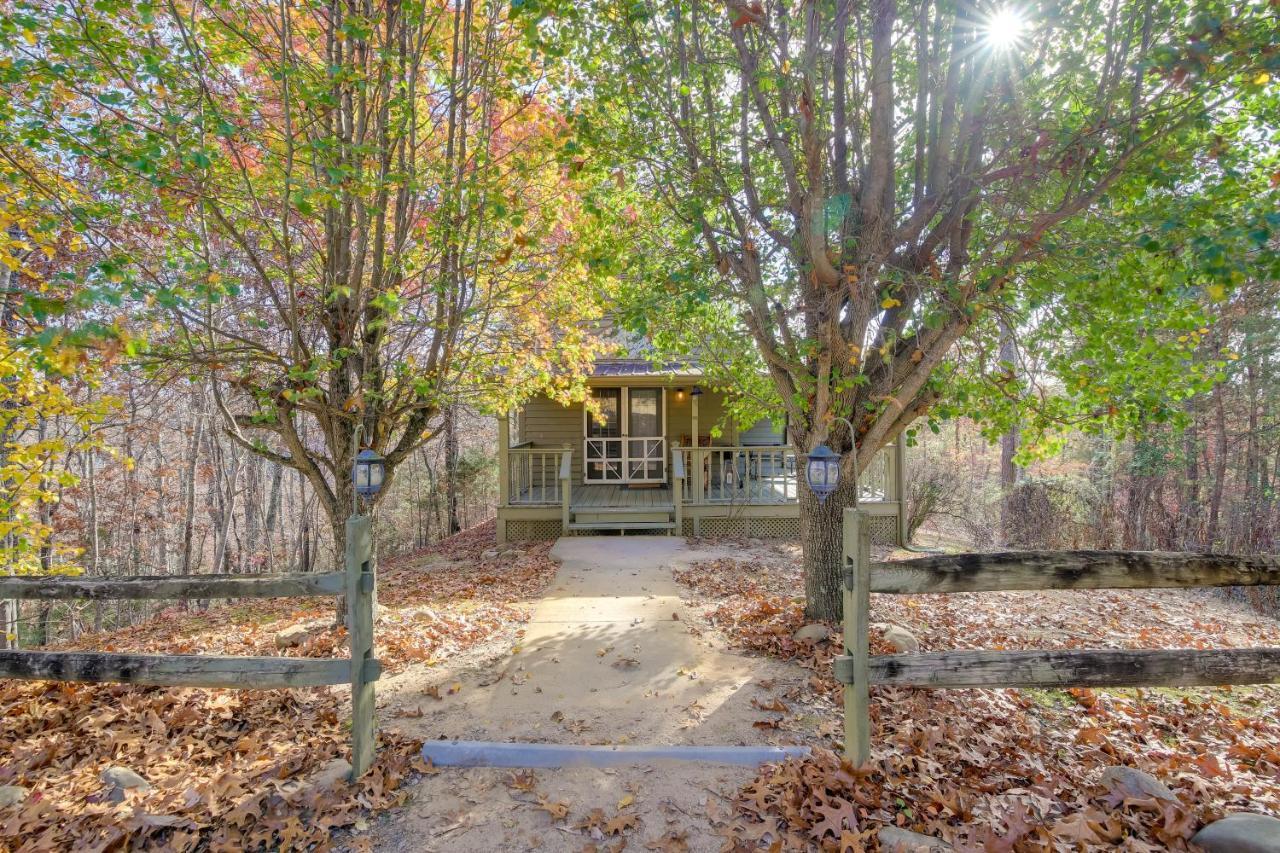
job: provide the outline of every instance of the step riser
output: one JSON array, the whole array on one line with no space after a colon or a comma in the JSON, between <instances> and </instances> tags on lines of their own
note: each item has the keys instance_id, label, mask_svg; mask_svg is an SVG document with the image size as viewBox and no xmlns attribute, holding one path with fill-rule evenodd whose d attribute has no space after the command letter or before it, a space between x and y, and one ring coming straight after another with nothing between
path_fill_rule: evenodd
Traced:
<instances>
[{"instance_id":1,"label":"step riser","mask_svg":"<svg viewBox=\"0 0 1280 853\"><path fill-rule=\"evenodd\" d=\"M578 523L598 524L604 526L612 526L630 523L671 523L671 516L670 512L653 512L601 513L586 511L577 511L572 514L572 522Z\"/></svg>"},{"instance_id":2,"label":"step riser","mask_svg":"<svg viewBox=\"0 0 1280 853\"><path fill-rule=\"evenodd\" d=\"M632 530L656 532L672 532L675 528L673 522L619 522L597 523L570 523L569 531L615 531Z\"/></svg>"}]
</instances>

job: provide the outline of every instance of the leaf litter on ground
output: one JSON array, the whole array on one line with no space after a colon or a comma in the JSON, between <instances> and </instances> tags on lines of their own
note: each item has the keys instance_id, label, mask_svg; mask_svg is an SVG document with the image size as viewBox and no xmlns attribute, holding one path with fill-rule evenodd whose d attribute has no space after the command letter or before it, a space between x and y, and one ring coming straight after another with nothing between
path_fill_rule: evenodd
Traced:
<instances>
[{"instance_id":1,"label":"leaf litter on ground","mask_svg":"<svg viewBox=\"0 0 1280 853\"><path fill-rule=\"evenodd\" d=\"M434 770L420 759L420 741L381 730L374 767L353 785L342 780L326 788L306 783L333 760L349 756L349 690L344 687L262 691L215 690L0 680L0 785L20 785L32 792L22 803L0 810L0 851L67 849L145 849L238 851L248 849L327 849L335 830L363 825L370 813L403 803L408 779ZM388 673L445 659L528 619L529 606L549 584L557 566L547 555L551 543L526 543L519 555L484 558L495 540L492 521L416 553L382 560L378 572L377 654ZM203 611L168 608L146 623L108 634L85 635L59 648L105 651L192 654L347 656L345 628L333 623L333 600L305 606L292 599L230 604ZM152 789L128 791L119 804L103 798L102 770L113 765L128 767L148 781ZM326 620L325 626L299 647L281 650L274 645L277 631L304 620Z\"/></svg>"},{"instance_id":2,"label":"leaf litter on ground","mask_svg":"<svg viewBox=\"0 0 1280 853\"><path fill-rule=\"evenodd\" d=\"M767 766L736 795L734 813L720 825L725 850L783 849L874 850L880 826L898 826L938 837L963 850L1012 851L1085 850L1186 850L1196 829L1232 810L1280 814L1280 688L1269 686L1187 690L918 690L882 687L872 689L872 759L856 769L839 755L840 687L832 676L832 659L843 649L840 624L826 623L831 635L818 643L795 640L795 631L812 621L803 616L803 576L793 551L752 547L750 559L709 559L675 573L692 591L696 609L736 648L793 662L809 671L808 684L785 697L826 722L813 727L785 717L755 724L784 726L814 746L812 756ZM1280 645L1280 626L1204 591L1115 591L872 596L872 621L904 625L927 652L963 648L1200 648ZM1101 770L1117 764L1150 773L1173 791L1173 801L1104 783ZM893 653L878 633L872 633L871 654ZM752 704L763 711L787 707L780 700L761 698Z\"/></svg>"}]
</instances>

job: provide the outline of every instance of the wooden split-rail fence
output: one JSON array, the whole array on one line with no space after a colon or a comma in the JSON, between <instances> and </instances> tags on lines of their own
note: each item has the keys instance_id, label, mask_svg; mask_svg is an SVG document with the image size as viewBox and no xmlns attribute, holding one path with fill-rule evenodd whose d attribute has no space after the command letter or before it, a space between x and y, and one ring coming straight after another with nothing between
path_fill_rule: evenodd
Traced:
<instances>
[{"instance_id":1,"label":"wooden split-rail fence","mask_svg":"<svg viewBox=\"0 0 1280 853\"><path fill-rule=\"evenodd\" d=\"M346 572L255 575L200 575L106 579L51 576L0 578L0 599L51 600L132 600L314 597L344 595L351 659L193 655L156 655L91 652L0 651L0 678L81 682L116 682L139 685L253 689L306 687L351 683L352 780L364 774L375 754L374 685L382 672L373 650L375 594L371 527L368 517L353 517L346 522Z\"/></svg>"},{"instance_id":2,"label":"wooden split-rail fence","mask_svg":"<svg viewBox=\"0 0 1280 853\"><path fill-rule=\"evenodd\" d=\"M845 655L835 658L835 679L844 685L845 755L860 766L870 755L869 687L873 684L921 688L1034 688L1188 686L1216 686L1280 682L1280 648L1119 650L970 650L869 656L870 593L909 594L1062 589L1066 590L1211 587L1280 585L1280 558L1127 551L1030 551L928 556L899 562L871 562L870 533L865 514L853 508L845 510L843 534L843 599Z\"/></svg>"}]
</instances>

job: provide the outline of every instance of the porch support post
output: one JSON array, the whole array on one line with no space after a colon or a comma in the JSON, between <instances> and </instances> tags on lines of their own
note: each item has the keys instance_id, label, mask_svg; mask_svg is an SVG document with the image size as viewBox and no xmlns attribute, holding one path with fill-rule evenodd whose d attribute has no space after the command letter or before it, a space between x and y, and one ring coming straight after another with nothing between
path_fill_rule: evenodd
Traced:
<instances>
[{"instance_id":1,"label":"porch support post","mask_svg":"<svg viewBox=\"0 0 1280 853\"><path fill-rule=\"evenodd\" d=\"M906 498L906 440L905 433L901 433L897 438L895 444L893 480L893 485L897 502L898 538L898 545L906 547L909 537Z\"/></svg>"},{"instance_id":2,"label":"porch support post","mask_svg":"<svg viewBox=\"0 0 1280 853\"><path fill-rule=\"evenodd\" d=\"M698 421L699 417L699 395L691 394L691 421L692 439L691 444L694 448L698 448L699 425Z\"/></svg>"},{"instance_id":3,"label":"porch support post","mask_svg":"<svg viewBox=\"0 0 1280 853\"><path fill-rule=\"evenodd\" d=\"M682 451L678 449L673 449L671 454L672 474L672 493L674 512L675 536L683 536L683 483L686 475L685 471Z\"/></svg>"},{"instance_id":4,"label":"porch support post","mask_svg":"<svg viewBox=\"0 0 1280 853\"><path fill-rule=\"evenodd\" d=\"M690 481L691 503L701 504L704 492L703 473L703 457L700 449L699 436L699 395L691 395L691 411L692 449L689 456L689 463L691 468ZM696 537L701 535L701 514L694 514L692 534Z\"/></svg>"},{"instance_id":5,"label":"porch support post","mask_svg":"<svg viewBox=\"0 0 1280 853\"><path fill-rule=\"evenodd\" d=\"M498 509L496 523L496 537L498 544L507 542L506 525L502 510L509 504L510 472L509 459L510 435L509 412L501 412L497 418L498 466L499 490Z\"/></svg>"},{"instance_id":6,"label":"porch support post","mask_svg":"<svg viewBox=\"0 0 1280 853\"><path fill-rule=\"evenodd\" d=\"M572 467L572 444L565 444L561 460L561 465L559 473L561 496L562 536L571 536L570 524L571 510L572 479L571 475Z\"/></svg>"}]
</instances>

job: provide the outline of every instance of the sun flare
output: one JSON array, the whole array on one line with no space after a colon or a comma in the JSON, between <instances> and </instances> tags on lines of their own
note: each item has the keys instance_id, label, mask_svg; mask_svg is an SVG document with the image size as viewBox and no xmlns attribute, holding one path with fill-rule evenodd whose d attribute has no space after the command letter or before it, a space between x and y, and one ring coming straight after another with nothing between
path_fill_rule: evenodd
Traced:
<instances>
[{"instance_id":1,"label":"sun flare","mask_svg":"<svg viewBox=\"0 0 1280 853\"><path fill-rule=\"evenodd\" d=\"M988 45L997 50L1008 50L1018 46L1026 30L1027 24L1023 15L1018 9L1011 7L1004 7L993 14L988 18L984 26L985 39Z\"/></svg>"}]
</instances>

